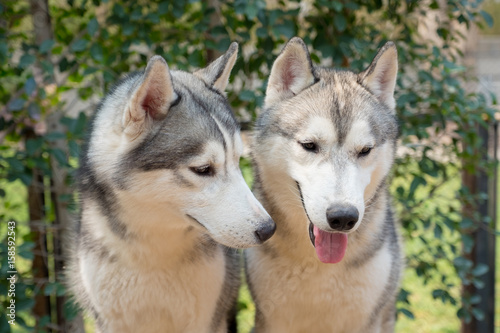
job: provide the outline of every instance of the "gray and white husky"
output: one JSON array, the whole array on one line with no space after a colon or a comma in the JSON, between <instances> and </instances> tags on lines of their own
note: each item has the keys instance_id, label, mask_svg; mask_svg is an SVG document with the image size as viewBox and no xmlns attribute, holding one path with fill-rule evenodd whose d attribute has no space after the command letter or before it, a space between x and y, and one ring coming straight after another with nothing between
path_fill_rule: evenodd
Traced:
<instances>
[{"instance_id":1,"label":"gray and white husky","mask_svg":"<svg viewBox=\"0 0 500 333\"><path fill-rule=\"evenodd\" d=\"M388 193L386 179L393 162L398 129L395 111L394 91L397 73L397 52L393 43L387 43L378 53L369 67L361 73L313 67L307 47L299 37L289 41L273 64L266 93L264 111L257 120L252 152L255 166L255 194L277 224L276 235L262 247L246 250L246 269L248 282L256 305L256 333L331 332L337 333L374 332L390 332L394 330L395 316L395 303L402 267L401 244Z\"/></svg>"},{"instance_id":2,"label":"gray and white husky","mask_svg":"<svg viewBox=\"0 0 500 333\"><path fill-rule=\"evenodd\" d=\"M238 45L234 42L227 52L207 67L192 73L170 70L163 57L153 56L144 72L129 75L104 98L94 118L87 145L82 157L79 175L79 191L81 203L81 216L77 230L72 268L69 273L70 284L79 303L94 315L99 332L225 332L235 329L234 313L239 284L239 262L236 250L227 248L243 248L260 244L273 235L275 224L246 185L239 168L239 162L242 146L238 125L223 93L237 56Z\"/></svg>"}]
</instances>

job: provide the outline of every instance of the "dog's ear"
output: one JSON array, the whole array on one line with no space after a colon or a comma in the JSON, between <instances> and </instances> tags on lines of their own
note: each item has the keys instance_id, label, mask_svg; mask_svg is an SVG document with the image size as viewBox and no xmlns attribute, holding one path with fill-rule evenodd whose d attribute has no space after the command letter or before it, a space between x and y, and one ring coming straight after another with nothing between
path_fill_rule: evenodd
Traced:
<instances>
[{"instance_id":1,"label":"dog's ear","mask_svg":"<svg viewBox=\"0 0 500 333\"><path fill-rule=\"evenodd\" d=\"M395 109L394 91L396 83L398 67L397 49L393 42L387 42L378 52L374 59L367 69L358 75L358 81L367 88L382 102L392 109Z\"/></svg>"},{"instance_id":2,"label":"dog's ear","mask_svg":"<svg viewBox=\"0 0 500 333\"><path fill-rule=\"evenodd\" d=\"M138 136L147 126L151 122L165 117L171 105L178 97L174 91L170 72L166 61L160 56L153 56L148 63L141 82L134 92L123 116L123 125L125 133L134 138Z\"/></svg>"},{"instance_id":3,"label":"dog's ear","mask_svg":"<svg viewBox=\"0 0 500 333\"><path fill-rule=\"evenodd\" d=\"M294 37L287 43L275 61L272 67L267 87L265 101L265 106L270 106L276 103L292 97L311 85L316 81L314 70L308 49L302 39L298 37Z\"/></svg>"},{"instance_id":4,"label":"dog's ear","mask_svg":"<svg viewBox=\"0 0 500 333\"><path fill-rule=\"evenodd\" d=\"M228 49L225 54L221 56L214 61L206 67L197 71L193 74L201 79L208 85L214 88L223 93L228 83L230 74L233 67L236 61L238 53L238 43L233 42Z\"/></svg>"}]
</instances>

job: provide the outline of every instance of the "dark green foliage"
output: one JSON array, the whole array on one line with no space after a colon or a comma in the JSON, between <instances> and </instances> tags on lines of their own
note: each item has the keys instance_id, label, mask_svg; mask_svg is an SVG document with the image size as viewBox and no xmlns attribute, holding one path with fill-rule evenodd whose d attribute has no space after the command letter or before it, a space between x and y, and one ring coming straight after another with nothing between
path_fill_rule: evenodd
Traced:
<instances>
[{"instance_id":1,"label":"dark green foliage","mask_svg":"<svg viewBox=\"0 0 500 333\"><path fill-rule=\"evenodd\" d=\"M284 42L298 34L311 48L313 60L317 63L363 70L379 48L388 39L397 44L401 64L396 97L401 127L401 141L407 153L397 159L392 189L406 237L418 240L421 249L408 256L408 266L426 281L437 276L443 284L431 296L445 303L462 304L457 316L465 319L480 318L484 315L473 306L480 301L474 294L461 299L447 292L453 283L449 272L440 271L440 262L452 263L462 284L481 287L479 278L488 267L476 266L461 254L471 252L473 241L469 234L483 217L473 215L462 217L462 205L476 206L483 197L471 194L456 181L462 168L470 172L491 166L480 161L482 143L477 134L477 126L486 126L494 111L488 107L486 96L469 92L463 83L470 79L466 68L460 65L461 51L457 46L467 29L476 24L492 26L492 18L480 8L481 1L447 1L444 8L439 1L338 1L322 0L312 2L307 11L301 11L298 0L280 1L272 9L262 0L220 1L220 8L211 8L207 1L193 0L159 1L122 0L118 1L78 0L50 3L54 38L37 45L34 41L28 1L5 0L0 6L0 76L0 177L10 182L19 180L27 187L32 181L32 169L37 168L50 183L53 161L73 175L88 116L91 110L74 110L72 102L62 98L71 90L76 90L80 99L95 102L124 73L143 68L151 54L163 55L171 67L186 70L204 66L210 56L224 52L232 40L240 43L240 55L232 74L234 85L228 88L228 97L244 128L251 124L263 102L267 77L272 63ZM39 292L27 268L21 274L17 292L18 325L33 326L23 321L33 305L33 295ZM432 39L419 34L419 21L429 16L443 14ZM0 303L7 305L5 276L6 272L5 240L0 245ZM19 236L18 256L30 261L33 243L26 228ZM50 116L60 113L64 132L44 131L42 126ZM401 290L398 313L413 318L408 291ZM47 295L61 295L65 292L59 277L55 277L42 291ZM0 332L10 332L4 316L0 314ZM443 193L441 189L450 188L450 184L457 184L457 193ZM53 210L47 202L47 223L53 221ZM445 143L434 140L445 134L451 139ZM0 214L0 220L5 221L14 217ZM68 150L61 149L57 142L67 144ZM0 198L5 196L6 191L0 188ZM68 313L74 315L75 309L68 309ZM4 236L3 223L0 237Z\"/></svg>"}]
</instances>

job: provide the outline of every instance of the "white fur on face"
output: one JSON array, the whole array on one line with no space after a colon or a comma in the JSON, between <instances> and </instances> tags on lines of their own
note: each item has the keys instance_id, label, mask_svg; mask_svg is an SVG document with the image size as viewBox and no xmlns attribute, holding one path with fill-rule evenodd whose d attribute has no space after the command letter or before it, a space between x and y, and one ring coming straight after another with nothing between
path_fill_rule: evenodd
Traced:
<instances>
[{"instance_id":1,"label":"white fur on face","mask_svg":"<svg viewBox=\"0 0 500 333\"><path fill-rule=\"evenodd\" d=\"M149 211L158 217L149 217L152 228L166 226L157 224L168 224L168 221L162 221L161 217L171 216L173 208L187 223L199 228L205 228L214 240L227 246L239 248L253 246L259 244L255 231L265 223L269 223L270 217L254 196L245 182L239 168L239 160L242 149L241 137L236 133L234 138L226 137L227 146L225 151L221 143L214 141L206 142L203 154L194 157L183 167L175 171L169 170L157 170L149 172L140 173L136 175L137 181L130 182L132 186L126 193L135 197L134 201L147 200L149 205L155 207ZM215 171L214 176L199 176L189 168L210 165ZM184 179L189 185L183 184L180 178Z\"/></svg>"},{"instance_id":2,"label":"white fur on face","mask_svg":"<svg viewBox=\"0 0 500 333\"><path fill-rule=\"evenodd\" d=\"M238 133L232 141L225 133L226 141L234 143L227 146L226 161L221 160L217 165L216 175L212 177L202 177L185 173L187 177L199 182L201 186L191 194L190 198L186 198L184 211L198 220L209 232L215 240L232 247L244 247L256 245L255 232L262 223L269 221L270 217L251 192L244 180L239 167L239 162L242 146L241 139ZM208 146L203 156L213 156L224 157L223 148L220 144Z\"/></svg>"},{"instance_id":3,"label":"white fur on face","mask_svg":"<svg viewBox=\"0 0 500 333\"><path fill-rule=\"evenodd\" d=\"M372 136L368 122L364 120L355 120L344 142L341 146L336 142L336 131L331 121L322 117L312 117L304 130L299 133L300 140L316 142L319 147L319 153L305 151L302 146L294 142L288 143L291 147L290 155L294 157L286 159L287 169L291 177L299 183L303 197L304 205L311 222L321 229L330 230L326 216L327 209L336 204L347 204L356 207L359 213L358 222L350 232L357 230L365 212L365 202L371 198L383 177L389 172L391 157L391 149L388 142L380 146L375 146L375 138ZM358 157L359 152L365 146L374 147L368 156Z\"/></svg>"}]
</instances>

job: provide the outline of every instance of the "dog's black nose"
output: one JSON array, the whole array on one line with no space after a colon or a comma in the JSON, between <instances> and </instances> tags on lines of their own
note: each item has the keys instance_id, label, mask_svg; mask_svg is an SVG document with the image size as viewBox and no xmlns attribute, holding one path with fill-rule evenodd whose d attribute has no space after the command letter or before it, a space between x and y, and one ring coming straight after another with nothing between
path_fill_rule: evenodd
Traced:
<instances>
[{"instance_id":1,"label":"dog's black nose","mask_svg":"<svg viewBox=\"0 0 500 333\"><path fill-rule=\"evenodd\" d=\"M269 239L274 233L276 229L276 225L274 221L270 219L265 222L260 224L262 225L255 231L255 233L258 239L262 242L263 242Z\"/></svg>"},{"instance_id":2,"label":"dog's black nose","mask_svg":"<svg viewBox=\"0 0 500 333\"><path fill-rule=\"evenodd\" d=\"M359 217L359 213L356 207L351 205L341 204L336 204L338 205L333 205L327 210L326 214L328 223L333 230L340 231L345 231L350 230L354 227L357 222Z\"/></svg>"}]
</instances>

